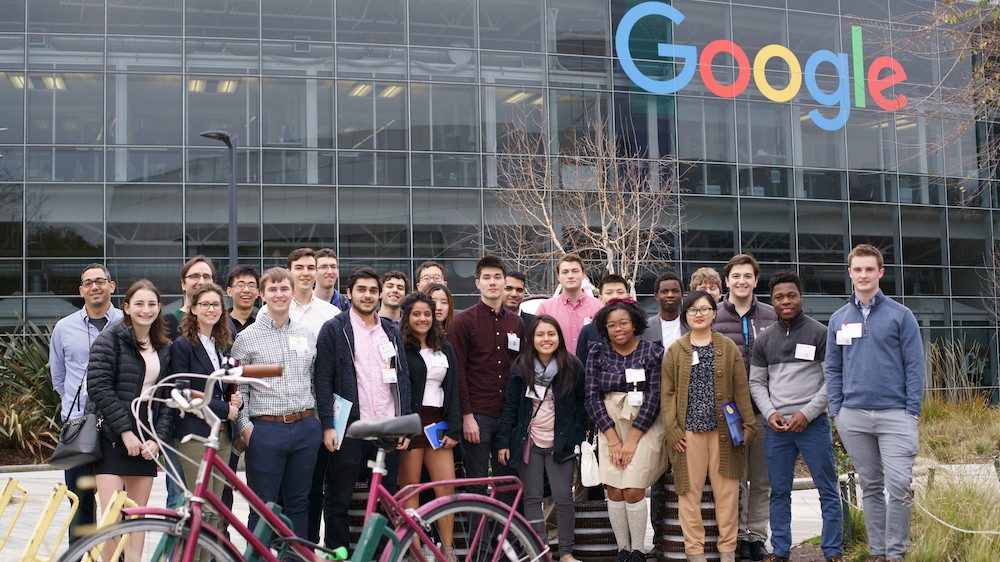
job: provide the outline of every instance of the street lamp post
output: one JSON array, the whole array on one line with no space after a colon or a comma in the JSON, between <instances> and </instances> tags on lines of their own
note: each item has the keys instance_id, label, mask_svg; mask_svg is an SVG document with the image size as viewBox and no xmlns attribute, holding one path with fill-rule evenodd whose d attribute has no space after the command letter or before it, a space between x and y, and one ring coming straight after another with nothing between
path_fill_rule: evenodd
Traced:
<instances>
[{"instance_id":1,"label":"street lamp post","mask_svg":"<svg viewBox=\"0 0 1000 562\"><path fill-rule=\"evenodd\" d=\"M200 133L201 136L222 142L228 147L229 153L230 172L228 180L229 192L229 269L233 268L238 264L237 201L237 185L236 181L237 171L236 137L224 130L211 130Z\"/></svg>"}]
</instances>

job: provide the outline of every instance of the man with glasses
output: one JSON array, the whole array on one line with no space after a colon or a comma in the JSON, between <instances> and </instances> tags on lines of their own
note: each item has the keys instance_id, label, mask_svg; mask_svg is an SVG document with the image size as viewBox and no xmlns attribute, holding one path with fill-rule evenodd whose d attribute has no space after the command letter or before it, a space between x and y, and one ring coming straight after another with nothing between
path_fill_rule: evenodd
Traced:
<instances>
[{"instance_id":1,"label":"man with glasses","mask_svg":"<svg viewBox=\"0 0 1000 562\"><path fill-rule=\"evenodd\" d=\"M293 288L294 294L289 311L289 317L293 324L305 328L317 337L323 324L340 313L341 309L327 301L317 297L314 292L314 286L317 276L317 261L316 252L310 248L299 248L289 254L286 261L287 268L295 282ZM265 304L258 313L258 318L262 314L266 314L269 305Z\"/></svg>"},{"instance_id":2,"label":"man with glasses","mask_svg":"<svg viewBox=\"0 0 1000 562\"><path fill-rule=\"evenodd\" d=\"M255 321L255 306L259 293L259 275L254 267L247 265L238 265L230 269L227 275L227 294L232 301L232 308L228 311L236 329L234 336L238 334Z\"/></svg>"},{"instance_id":3,"label":"man with glasses","mask_svg":"<svg viewBox=\"0 0 1000 562\"><path fill-rule=\"evenodd\" d=\"M437 262L431 261L426 261L418 266L415 273L417 291L425 292L425 289L432 284L439 284L447 286L447 275L443 266Z\"/></svg>"},{"instance_id":4,"label":"man with glasses","mask_svg":"<svg viewBox=\"0 0 1000 562\"><path fill-rule=\"evenodd\" d=\"M116 287L107 269L101 264L92 263L86 266L82 272L79 293L84 300L84 306L81 310L61 319L56 325L51 334L49 355L51 376L54 388L62 398L61 418L64 423L83 416L88 398L85 381L91 346L100 331L122 317L122 312L111 304L111 296ZM80 503L70 527L70 543L79 538L78 526L95 524L95 505L94 486L81 486L78 479L91 474L89 464L64 471L65 481L70 490L78 496Z\"/></svg>"},{"instance_id":5,"label":"man with glasses","mask_svg":"<svg viewBox=\"0 0 1000 562\"><path fill-rule=\"evenodd\" d=\"M191 297L197 288L214 281L216 270L211 260L205 256L199 254L185 263L181 270L181 288L184 295L184 301L182 306L170 314L164 315L164 320L168 333L168 337L171 341L176 339L179 335L179 324L191 306Z\"/></svg>"},{"instance_id":6,"label":"man with glasses","mask_svg":"<svg viewBox=\"0 0 1000 562\"><path fill-rule=\"evenodd\" d=\"M335 288L339 277L339 262L337 254L331 248L323 248L316 251L317 265L317 275L314 293L317 298L329 302L344 311L350 309L350 300Z\"/></svg>"}]
</instances>

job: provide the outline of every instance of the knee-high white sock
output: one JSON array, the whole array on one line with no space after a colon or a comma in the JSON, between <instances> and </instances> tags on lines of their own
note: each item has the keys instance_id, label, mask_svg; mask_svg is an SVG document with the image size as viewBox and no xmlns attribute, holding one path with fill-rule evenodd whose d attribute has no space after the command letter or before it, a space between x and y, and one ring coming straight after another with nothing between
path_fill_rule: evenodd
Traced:
<instances>
[{"instance_id":1,"label":"knee-high white sock","mask_svg":"<svg viewBox=\"0 0 1000 562\"><path fill-rule=\"evenodd\" d=\"M628 516L626 512L626 505L624 501L613 501L609 499L607 502L609 519L614 533L617 544L619 550L631 550L630 532Z\"/></svg>"},{"instance_id":2,"label":"knee-high white sock","mask_svg":"<svg viewBox=\"0 0 1000 562\"><path fill-rule=\"evenodd\" d=\"M642 500L638 502L626 504L625 507L627 513L628 525L630 533L630 540L633 550L637 550L641 551L643 549L648 519L647 513L648 511L646 502Z\"/></svg>"}]
</instances>

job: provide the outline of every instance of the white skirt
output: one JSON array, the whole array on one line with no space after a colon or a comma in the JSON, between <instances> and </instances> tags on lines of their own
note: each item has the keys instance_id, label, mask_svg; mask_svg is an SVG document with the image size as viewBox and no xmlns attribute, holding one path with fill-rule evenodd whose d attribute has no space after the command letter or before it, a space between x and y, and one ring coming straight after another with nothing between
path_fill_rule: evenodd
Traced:
<instances>
[{"instance_id":1,"label":"white skirt","mask_svg":"<svg viewBox=\"0 0 1000 562\"><path fill-rule=\"evenodd\" d=\"M620 489L631 488L645 489L658 480L665 471L668 464L665 431L661 416L657 416L650 428L639 441L636 451L630 463L623 469L614 468L609 458L609 450L607 440L603 432L599 434L598 447L599 469L601 483ZM633 429L632 425L641 407L628 405L627 392L613 392L605 394L604 402L607 412L615 424L615 429L623 444Z\"/></svg>"}]
</instances>

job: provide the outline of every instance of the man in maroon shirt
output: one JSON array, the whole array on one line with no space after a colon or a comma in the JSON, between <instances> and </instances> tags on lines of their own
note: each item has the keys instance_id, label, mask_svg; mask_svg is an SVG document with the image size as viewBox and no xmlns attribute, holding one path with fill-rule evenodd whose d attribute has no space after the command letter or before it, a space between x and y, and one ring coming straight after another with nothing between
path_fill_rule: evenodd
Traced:
<instances>
[{"instance_id":1,"label":"man in maroon shirt","mask_svg":"<svg viewBox=\"0 0 1000 562\"><path fill-rule=\"evenodd\" d=\"M524 331L523 322L519 315L504 308L502 300L506 271L503 261L495 256L485 256L476 263L476 285L481 294L480 302L457 315L448 330L448 337L453 346L458 363L460 408L463 419L462 456L467 478L489 476L491 463L493 476L515 474L512 470L497 462L496 432L512 363L520 348Z\"/></svg>"}]
</instances>

